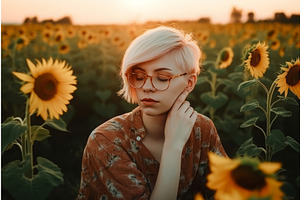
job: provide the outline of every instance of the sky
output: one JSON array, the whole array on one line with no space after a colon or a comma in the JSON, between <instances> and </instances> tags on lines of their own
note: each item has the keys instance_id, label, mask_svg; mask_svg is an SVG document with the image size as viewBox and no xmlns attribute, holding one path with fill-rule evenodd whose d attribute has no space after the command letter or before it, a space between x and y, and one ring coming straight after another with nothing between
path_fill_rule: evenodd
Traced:
<instances>
[{"instance_id":1,"label":"sky","mask_svg":"<svg viewBox=\"0 0 300 200\"><path fill-rule=\"evenodd\" d=\"M115 24L138 23L143 23L147 21L187 20L196 20L202 17L209 17L212 23L229 23L231 10L235 7L242 10L243 17L242 21L246 21L248 12L254 12L256 20L261 19L273 18L275 12L284 12L288 17L292 14L300 14L300 0L1 0L1 24L12 23L21 24L26 17L32 17L37 16L39 20L52 19L57 20L65 16L70 16L74 24L84 25L101 24Z\"/></svg>"}]
</instances>

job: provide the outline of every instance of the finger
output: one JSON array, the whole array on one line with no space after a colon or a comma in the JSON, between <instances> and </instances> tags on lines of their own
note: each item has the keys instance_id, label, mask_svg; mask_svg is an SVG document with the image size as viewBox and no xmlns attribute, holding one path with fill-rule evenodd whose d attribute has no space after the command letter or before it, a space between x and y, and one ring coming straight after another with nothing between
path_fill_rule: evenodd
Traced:
<instances>
[{"instance_id":1,"label":"finger","mask_svg":"<svg viewBox=\"0 0 300 200\"><path fill-rule=\"evenodd\" d=\"M185 113L190 106L190 103L188 101L184 101L178 109L179 110L183 111L181 112L184 113Z\"/></svg>"},{"instance_id":2,"label":"finger","mask_svg":"<svg viewBox=\"0 0 300 200\"><path fill-rule=\"evenodd\" d=\"M189 117L191 117L194 111L195 110L191 107L190 107L186 110L185 114Z\"/></svg>"},{"instance_id":3,"label":"finger","mask_svg":"<svg viewBox=\"0 0 300 200\"><path fill-rule=\"evenodd\" d=\"M188 94L188 91L184 90L186 91L184 91L179 95L175 101L174 106L173 104L173 108L174 110L178 110L182 104L185 100Z\"/></svg>"},{"instance_id":4,"label":"finger","mask_svg":"<svg viewBox=\"0 0 300 200\"><path fill-rule=\"evenodd\" d=\"M197 112L195 111L193 111L190 117L193 121L195 123L197 116Z\"/></svg>"}]
</instances>

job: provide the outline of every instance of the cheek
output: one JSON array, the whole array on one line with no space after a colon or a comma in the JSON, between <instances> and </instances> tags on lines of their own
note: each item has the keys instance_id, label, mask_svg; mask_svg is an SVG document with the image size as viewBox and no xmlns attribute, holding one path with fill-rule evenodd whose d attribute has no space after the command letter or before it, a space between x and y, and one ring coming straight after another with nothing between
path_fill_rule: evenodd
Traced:
<instances>
[{"instance_id":1,"label":"cheek","mask_svg":"<svg viewBox=\"0 0 300 200\"><path fill-rule=\"evenodd\" d=\"M166 105L171 106L172 106L178 97L184 90L185 89L184 85L178 85L180 86L169 88L166 92L165 90L166 94L163 96L165 96L164 101Z\"/></svg>"}]
</instances>

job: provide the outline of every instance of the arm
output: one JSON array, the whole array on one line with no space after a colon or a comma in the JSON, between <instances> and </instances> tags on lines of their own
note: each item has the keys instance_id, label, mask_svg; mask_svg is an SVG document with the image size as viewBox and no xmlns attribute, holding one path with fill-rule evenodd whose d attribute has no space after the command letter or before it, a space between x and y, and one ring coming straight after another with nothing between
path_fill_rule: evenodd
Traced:
<instances>
[{"instance_id":1,"label":"arm","mask_svg":"<svg viewBox=\"0 0 300 200\"><path fill-rule=\"evenodd\" d=\"M189 92L185 91L178 97L169 113L166 121L165 130L165 140L162 152L161 161L157 179L150 199L159 200L163 200L167 199L169 200L176 199L177 195L180 176L181 160L182 151L185 144L190 136L192 129L196 119L197 115L193 108L189 106L191 105L185 100Z\"/></svg>"},{"instance_id":2,"label":"arm","mask_svg":"<svg viewBox=\"0 0 300 200\"><path fill-rule=\"evenodd\" d=\"M104 199L148 199L150 195L150 192L144 176L127 154L119 145L113 143L111 139L100 133L97 132L92 134L87 143L84 153L82 163L81 184L77 200Z\"/></svg>"}]
</instances>

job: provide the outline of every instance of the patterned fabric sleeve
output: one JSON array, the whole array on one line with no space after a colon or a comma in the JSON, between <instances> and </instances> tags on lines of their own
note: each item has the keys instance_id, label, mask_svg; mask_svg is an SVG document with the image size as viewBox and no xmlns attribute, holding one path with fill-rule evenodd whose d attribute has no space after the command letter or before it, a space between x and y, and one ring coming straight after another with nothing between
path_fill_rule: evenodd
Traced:
<instances>
[{"instance_id":1,"label":"patterned fabric sleeve","mask_svg":"<svg viewBox=\"0 0 300 200\"><path fill-rule=\"evenodd\" d=\"M84 153L82 163L81 185L77 199L91 200L95 199L99 200L112 199L149 199L150 193L144 175L138 170L136 165L130 158L127 152L123 150L122 142L118 137L118 141L113 141L102 134L98 133L92 133L87 143Z\"/></svg>"},{"instance_id":2,"label":"patterned fabric sleeve","mask_svg":"<svg viewBox=\"0 0 300 200\"><path fill-rule=\"evenodd\" d=\"M227 157L227 155L222 145L220 138L218 134L215 126L213 122L210 119L209 124L210 122L211 131L210 146L209 150L215 153L220 156L225 157Z\"/></svg>"}]
</instances>

